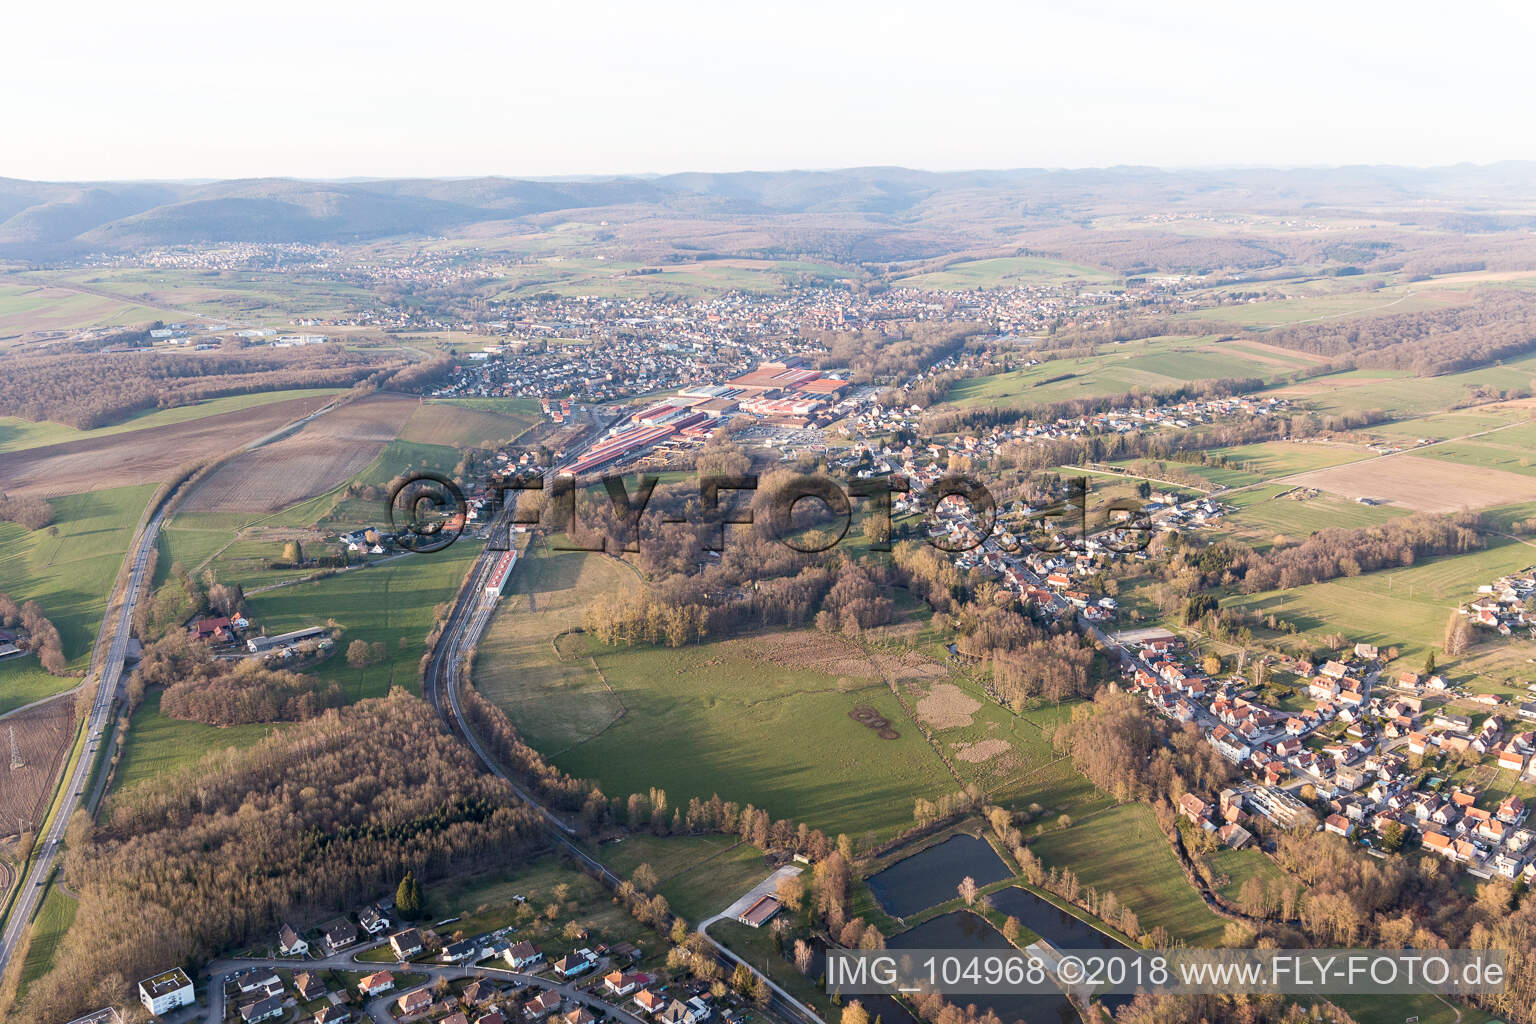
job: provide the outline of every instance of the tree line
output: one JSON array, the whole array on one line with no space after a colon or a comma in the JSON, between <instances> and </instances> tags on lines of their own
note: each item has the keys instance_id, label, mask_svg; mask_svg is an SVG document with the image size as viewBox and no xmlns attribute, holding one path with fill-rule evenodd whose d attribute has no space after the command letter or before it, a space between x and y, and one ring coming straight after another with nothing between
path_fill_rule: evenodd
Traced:
<instances>
[{"instance_id":1,"label":"tree line","mask_svg":"<svg viewBox=\"0 0 1536 1024\"><path fill-rule=\"evenodd\" d=\"M350 386L381 371L380 356L348 350L338 342L311 346L237 351L85 353L62 350L16 356L8 360L6 388L0 390L0 414L33 421L50 420L84 430L109 425L143 410L183 406L219 396L289 389ZM381 368L391 370L402 364L393 358Z\"/></svg>"}]
</instances>

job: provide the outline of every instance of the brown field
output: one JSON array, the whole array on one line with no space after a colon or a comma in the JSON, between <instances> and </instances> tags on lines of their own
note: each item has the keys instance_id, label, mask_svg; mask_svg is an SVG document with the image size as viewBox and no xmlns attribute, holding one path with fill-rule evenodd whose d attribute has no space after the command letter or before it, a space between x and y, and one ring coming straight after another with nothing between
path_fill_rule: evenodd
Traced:
<instances>
[{"instance_id":1,"label":"brown field","mask_svg":"<svg viewBox=\"0 0 1536 1024\"><path fill-rule=\"evenodd\" d=\"M420 443L445 445L459 448L484 446L514 440L538 420L531 417L512 416L439 402L423 402L411 415L399 434L402 440Z\"/></svg>"},{"instance_id":2,"label":"brown field","mask_svg":"<svg viewBox=\"0 0 1536 1024\"><path fill-rule=\"evenodd\" d=\"M379 394L348 404L311 422L291 436L235 458L214 472L185 503L185 511L262 514L274 512L338 487L369 464L397 434L418 405L418 400L408 396Z\"/></svg>"},{"instance_id":3,"label":"brown field","mask_svg":"<svg viewBox=\"0 0 1536 1024\"><path fill-rule=\"evenodd\" d=\"M928 693L917 701L916 707L919 717L932 728L939 730L972 725L974 713L983 706L959 687L951 683L940 683L933 686Z\"/></svg>"},{"instance_id":4,"label":"brown field","mask_svg":"<svg viewBox=\"0 0 1536 1024\"><path fill-rule=\"evenodd\" d=\"M947 670L917 652L887 653L877 650L866 651L856 644L834 634L804 630L781 636L749 637L723 641L725 648L746 657L791 670L813 669L829 675L860 680L880 678L895 682L931 680L948 677Z\"/></svg>"},{"instance_id":5,"label":"brown field","mask_svg":"<svg viewBox=\"0 0 1536 1024\"><path fill-rule=\"evenodd\" d=\"M24 819L28 827L35 827L42 819L73 734L73 698L63 696L44 705L26 710L0 720L0 828L0 834L12 834L16 829L18 819ZM13 728L17 749L25 766L11 770L11 736Z\"/></svg>"},{"instance_id":6,"label":"brown field","mask_svg":"<svg viewBox=\"0 0 1536 1024\"><path fill-rule=\"evenodd\" d=\"M1358 462L1287 477L1287 483L1319 489L1352 499L1365 497L1387 502L1417 511L1446 512L1507 504L1536 499L1536 478L1502 470L1460 464L1445 460L1409 455L1399 455Z\"/></svg>"},{"instance_id":7,"label":"brown field","mask_svg":"<svg viewBox=\"0 0 1536 1024\"><path fill-rule=\"evenodd\" d=\"M199 458L222 453L251 442L327 403L333 396L326 394L267 404L173 424L0 454L0 489L13 494L50 496L79 493L162 480L177 468Z\"/></svg>"}]
</instances>

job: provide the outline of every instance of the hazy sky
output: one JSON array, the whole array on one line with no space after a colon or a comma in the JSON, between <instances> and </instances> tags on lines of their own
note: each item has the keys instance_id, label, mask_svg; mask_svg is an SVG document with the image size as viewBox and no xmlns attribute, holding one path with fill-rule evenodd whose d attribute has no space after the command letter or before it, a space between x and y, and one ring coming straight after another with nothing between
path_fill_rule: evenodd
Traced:
<instances>
[{"instance_id":1,"label":"hazy sky","mask_svg":"<svg viewBox=\"0 0 1536 1024\"><path fill-rule=\"evenodd\" d=\"M738 3L415 2L211 4L142 2L11 4L0 36L0 91L7 105L0 135L0 176L49 179L241 177L247 176L542 175L900 165L935 169L1045 166L1382 163L1433 164L1536 158L1536 78L1529 70L1536 15L1531 4L1161 3Z\"/></svg>"}]
</instances>

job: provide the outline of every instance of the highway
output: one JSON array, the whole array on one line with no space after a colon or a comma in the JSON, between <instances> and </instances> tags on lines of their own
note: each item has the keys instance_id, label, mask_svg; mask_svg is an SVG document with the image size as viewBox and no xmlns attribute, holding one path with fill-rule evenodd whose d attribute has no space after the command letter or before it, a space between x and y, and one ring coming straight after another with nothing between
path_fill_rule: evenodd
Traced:
<instances>
[{"instance_id":1,"label":"highway","mask_svg":"<svg viewBox=\"0 0 1536 1024\"><path fill-rule=\"evenodd\" d=\"M45 883L57 863L69 819L82 801L84 783L96 760L95 753L105 731L121 677L131 635L134 606L146 584L145 573L165 512L159 509L133 539L129 552L130 572L114 619L110 611L104 619L95 647L97 663L91 668L96 682L96 699L85 725L85 746L64 784L57 808L48 830L36 840L31 867L24 878L0 938L0 977L4 973L46 890ZM104 636L110 626L111 640L103 658ZM82 686L91 686L90 676Z\"/></svg>"},{"instance_id":2,"label":"highway","mask_svg":"<svg viewBox=\"0 0 1536 1024\"><path fill-rule=\"evenodd\" d=\"M150 582L144 576L166 513L163 503L132 539L127 555L129 574L117 606L117 614L113 616L111 599L95 640L90 672L79 688L91 686L95 678L96 699L85 725L85 746L64 784L57 808L46 834L37 837L30 869L25 876L0 934L0 978L4 977L16 949L46 891L45 883L57 863L70 817L83 804L85 782L95 762L98 744L111 739L105 735L122 675L133 626L133 611ZM251 451L289 433L339 406L340 402L334 401L245 446L244 451Z\"/></svg>"}]
</instances>

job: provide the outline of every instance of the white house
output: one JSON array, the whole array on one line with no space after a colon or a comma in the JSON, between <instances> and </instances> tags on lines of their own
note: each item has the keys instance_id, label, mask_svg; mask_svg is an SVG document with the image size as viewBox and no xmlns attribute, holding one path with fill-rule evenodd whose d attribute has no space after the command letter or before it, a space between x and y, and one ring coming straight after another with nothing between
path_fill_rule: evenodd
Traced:
<instances>
[{"instance_id":1,"label":"white house","mask_svg":"<svg viewBox=\"0 0 1536 1024\"><path fill-rule=\"evenodd\" d=\"M141 1002L151 1014L158 1016L180 1007L192 1004L195 1000L194 985L183 968L178 967L139 982L138 987Z\"/></svg>"}]
</instances>

